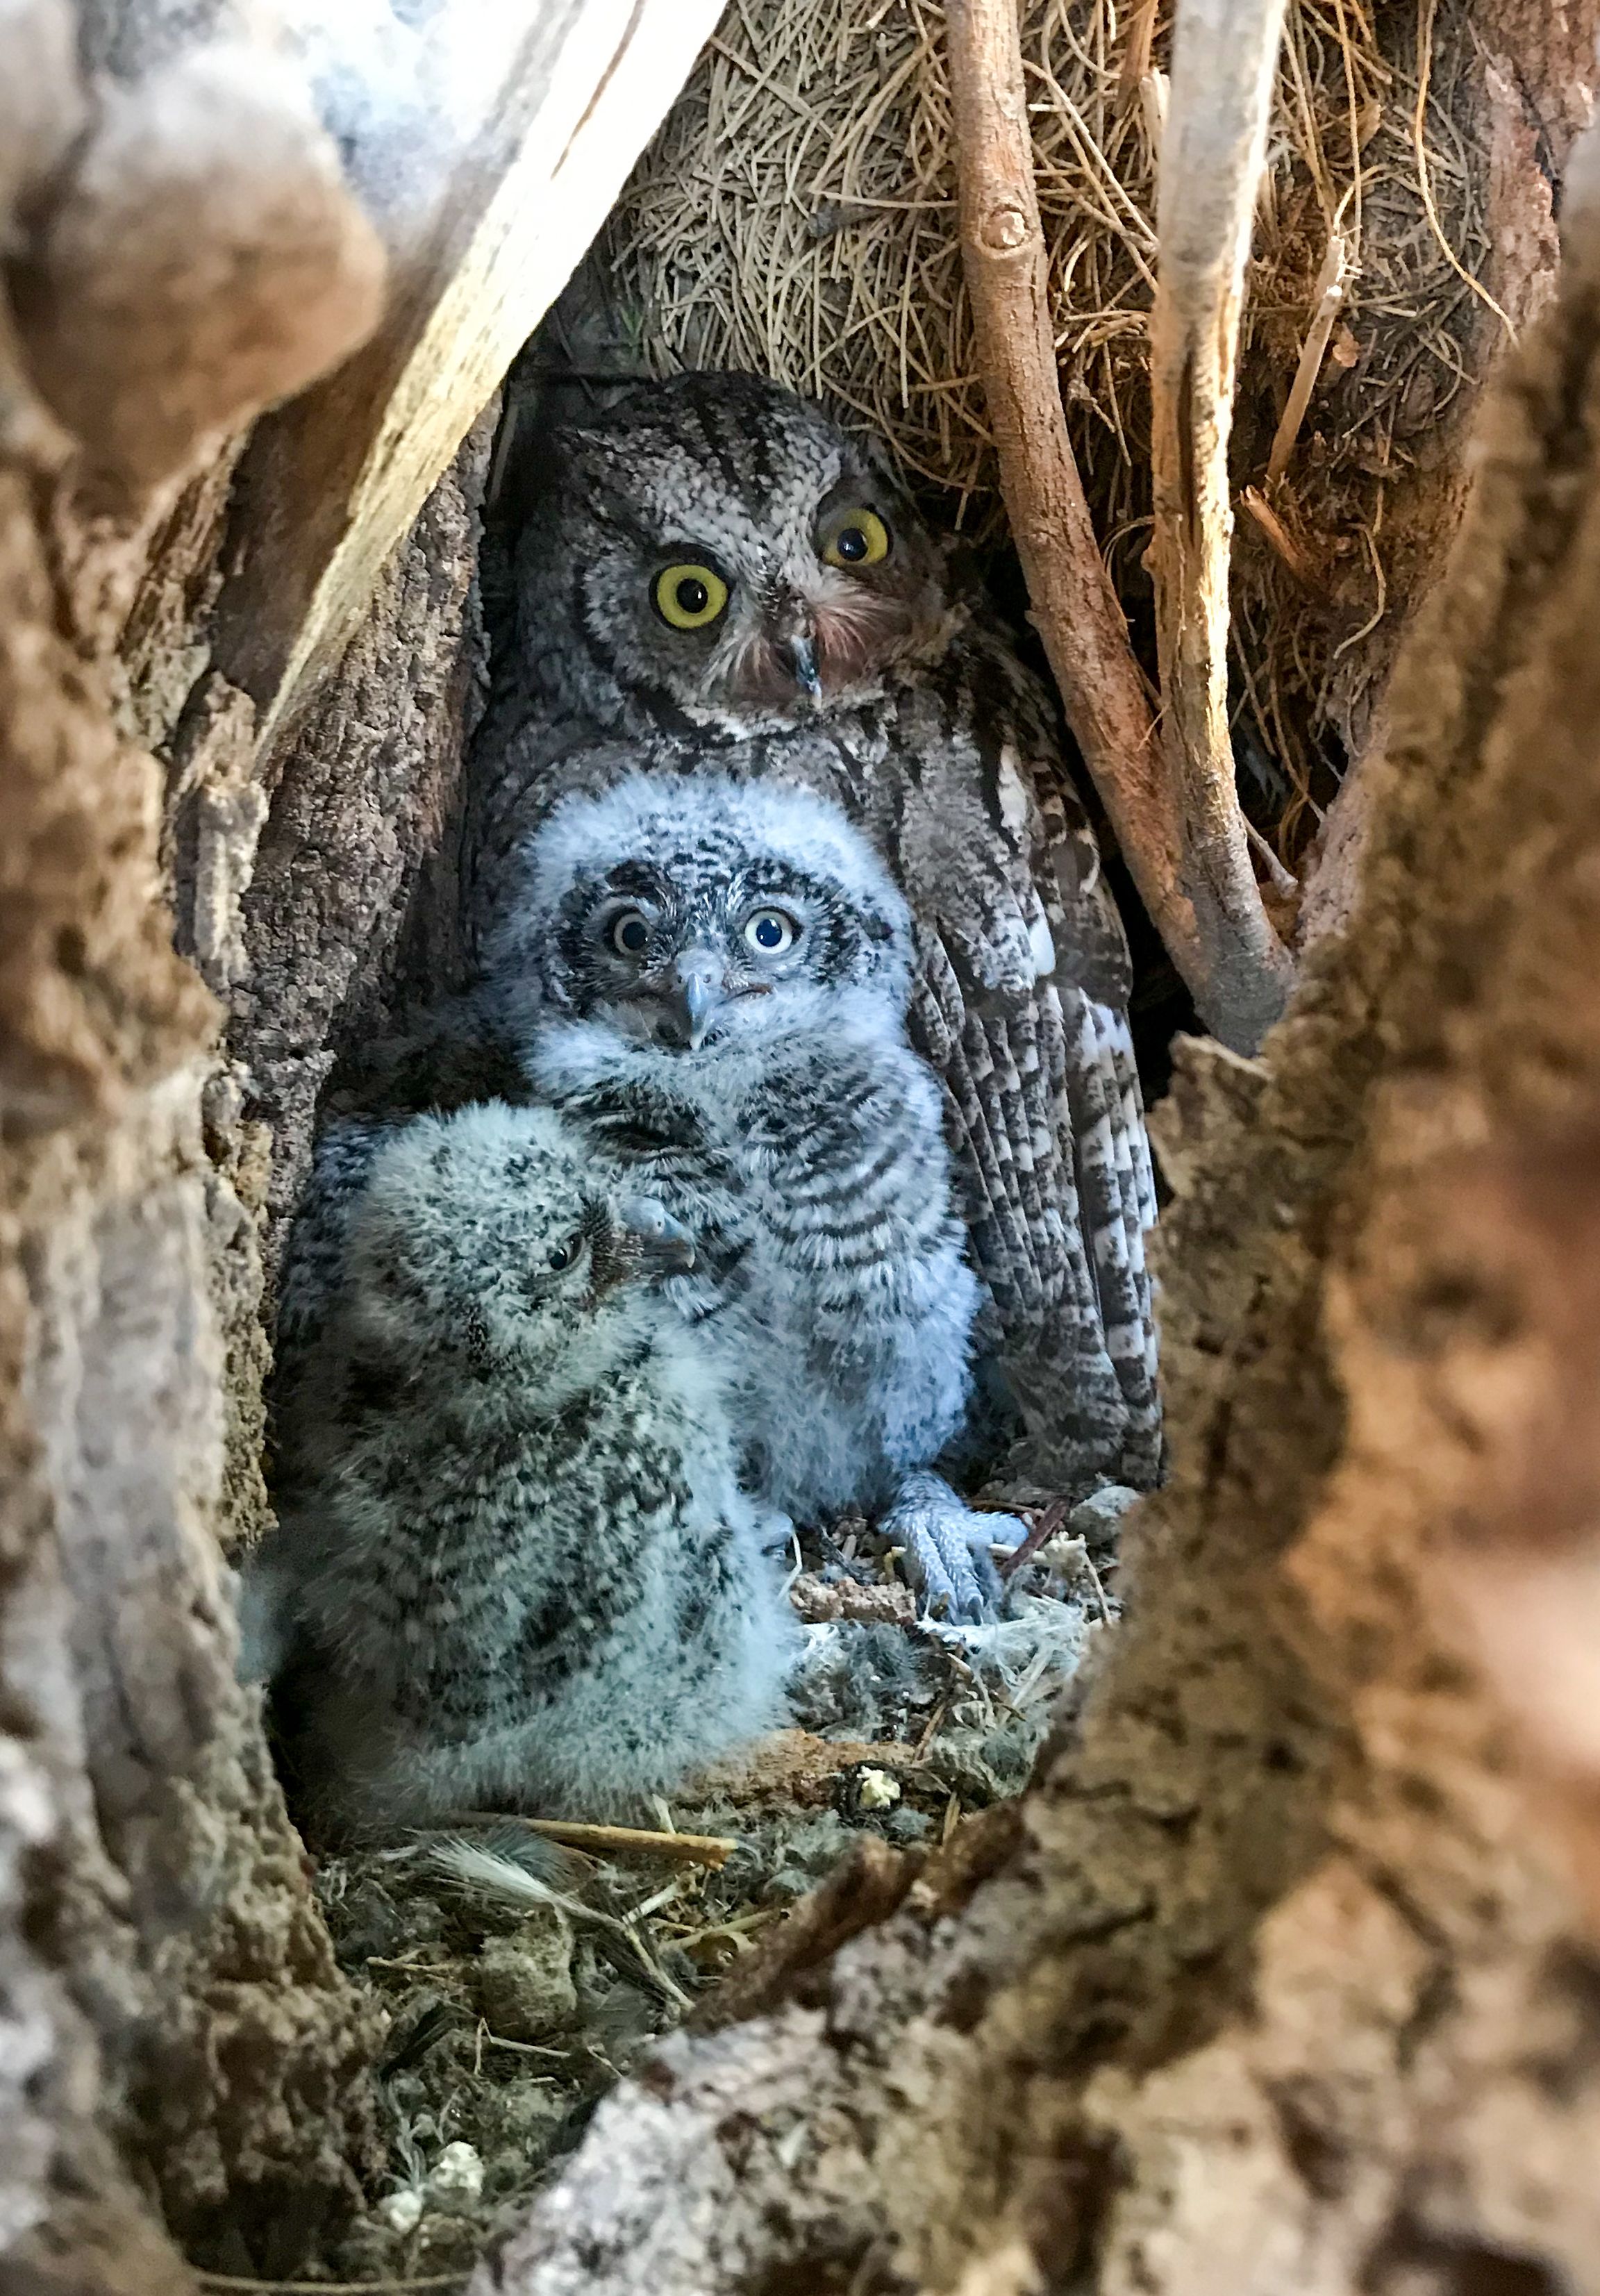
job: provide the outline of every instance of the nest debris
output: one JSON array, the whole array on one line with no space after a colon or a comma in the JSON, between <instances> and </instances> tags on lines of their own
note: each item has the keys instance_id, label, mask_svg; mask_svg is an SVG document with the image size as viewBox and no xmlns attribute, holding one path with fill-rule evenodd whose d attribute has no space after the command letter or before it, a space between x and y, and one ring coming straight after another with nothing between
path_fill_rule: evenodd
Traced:
<instances>
[{"instance_id":1,"label":"nest debris","mask_svg":"<svg viewBox=\"0 0 1600 2296\"><path fill-rule=\"evenodd\" d=\"M799 1935L866 1851L869 1882L953 1839L963 1822L1022 1792L1060 1692L1115 1616L1117 1518L1128 1493L1107 1493L1066 1517L1059 1502L1034 1508L1038 1537L1007 1579L1006 1616L992 1626L959 1628L919 1625L887 1544L857 1519L806 1535L792 1591L810 1644L791 1691L796 1723L707 1775L647 1822L706 1838L695 1860L658 1855L660 1834L640 1830L630 1845L589 1856L516 1818L467 1817L448 1828L323 1857L316 1882L342 1967L372 2002L386 2031L375 2081L390 2150L390 2185L299 2284L418 2286L467 2274L560 2169L607 2089L686 2016L712 2022L726 1980L743 2002L762 1941Z\"/></svg>"},{"instance_id":2,"label":"nest debris","mask_svg":"<svg viewBox=\"0 0 1600 2296\"><path fill-rule=\"evenodd\" d=\"M1402 594L1385 537L1386 492L1435 456L1439 429L1504 335L1502 318L1481 277L1490 258L1480 60L1464 0L1290 0L1240 359L1234 467L1238 486L1263 478L1335 232L1346 240L1350 283L1296 450L1235 552L1235 744L1255 785L1256 813L1288 852L1310 828L1361 728L1367 686L1360 652ZM960 266L950 96L939 0L734 0L685 91L626 189L609 226L606 258L650 373L727 366L765 373L883 436L908 476L948 496L955 523L982 539L1000 525L994 467ZM1023 0L1022 27L1063 402L1104 555L1138 635L1149 621L1149 584L1141 562L1150 524L1146 321L1154 282L1159 70L1167 55L1170 8L1141 0Z\"/></svg>"}]
</instances>

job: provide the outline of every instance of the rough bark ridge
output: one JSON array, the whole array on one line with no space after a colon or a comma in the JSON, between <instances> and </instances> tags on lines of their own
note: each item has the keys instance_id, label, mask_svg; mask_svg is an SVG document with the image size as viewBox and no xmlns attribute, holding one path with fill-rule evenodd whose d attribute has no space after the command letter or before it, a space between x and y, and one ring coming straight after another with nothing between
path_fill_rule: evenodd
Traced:
<instances>
[{"instance_id":1,"label":"rough bark ridge","mask_svg":"<svg viewBox=\"0 0 1600 2296\"><path fill-rule=\"evenodd\" d=\"M305 1183L316 1101L341 1054L375 1032L406 996L450 987L457 967L453 875L455 808L462 758L480 707L488 671L476 585L480 511L498 399L480 418L405 542L385 568L362 627L316 711L271 772L273 796L242 904L229 1037L250 1119L270 1127L272 1155L266 1242L271 1266Z\"/></svg>"},{"instance_id":2,"label":"rough bark ridge","mask_svg":"<svg viewBox=\"0 0 1600 2296\"><path fill-rule=\"evenodd\" d=\"M1523 1742L1470 1658L1473 1587L1495 1587L1530 1486L1526 1403L1572 1405L1574 1374L1555 1387L1570 1300L1506 1240L1550 1219L1536 1174L1555 1170L1592 1216L1591 1144L1600 1118L1600 670L1591 636L1600 591L1600 202L1574 166L1566 286L1495 395L1473 511L1398 678L1360 909L1349 932L1324 942L1260 1062L1191 1047L1164 1124L1163 1154L1178 1194L1162 1252L1175 1482L1141 1511L1135 1613L1024 1806L1024 1841L956 1913L923 1888L762 2019L702 2041L680 2038L606 2106L569 2172L477 2289L688 2296L795 2289L1194 2296L1433 2296L1600 2290L1600 1964L1528 1787L1561 1764L1532 1723ZM1532 1559L1594 1575L1580 1474ZM1510 1614L1498 1638L1503 1675L1538 1683L1548 1653ZM1568 1745L1562 1808L1579 1841L1596 1805ZM1499 1218L1463 1214L1465 1167Z\"/></svg>"},{"instance_id":3,"label":"rough bark ridge","mask_svg":"<svg viewBox=\"0 0 1600 2296\"><path fill-rule=\"evenodd\" d=\"M199 2237L220 2212L271 2221L291 2192L305 2231L350 2185L366 2144L365 2033L332 1962L250 1704L234 1685L232 1610L218 1562L221 1362L208 1292L244 1215L204 1152L201 1105L217 1007L174 949L160 893L161 769L152 753L198 665L188 608L203 595L230 458L221 445L258 407L341 355L377 314L381 257L301 92L235 43L195 66L161 59L137 87L81 75L70 10L39 0L0 25L0 81L32 105L26 137L8 141L4 215L12 309L0 357L0 1315L4 1400L0 1435L0 1660L7 2033L0 2237L13 2267L77 2286L182 2284L182 2269L143 2203L159 2192L174 2229ZM160 611L134 611L152 554L166 566ZM232 264L248 283L224 313L208 284ZM216 196L197 213L192 194L198 160ZM181 472L210 462L213 472L180 501Z\"/></svg>"},{"instance_id":4,"label":"rough bark ridge","mask_svg":"<svg viewBox=\"0 0 1600 2296\"><path fill-rule=\"evenodd\" d=\"M111 2132L160 2187L172 2225L198 2236L221 2209L272 2216L291 2189L309 2213L346 2190L364 2149L365 2036L333 1965L250 1702L234 1686L232 1609L218 1569L221 1361L208 1300L211 1267L243 1222L240 1204L205 1157L201 1110L215 1005L174 955L156 902L160 773L152 756L114 731L109 706L116 682L73 606L75 572L138 558L141 537L86 539L67 503L57 503L55 560L46 557L23 485L12 477L4 537L6 667L0 692L7 764L4 849L25 891L6 910L15 932L4 1019L8 1054L26 1063L27 1095L13 1098L2 1156L8 1395L5 1471L7 1759L18 1836L9 1931L19 2005L32 2010L11 2061L21 2088L6 2155L12 2236L38 2225L35 2265L71 2254L91 2283L125 2251L150 2261L159 2249L103 2140Z\"/></svg>"},{"instance_id":5,"label":"rough bark ridge","mask_svg":"<svg viewBox=\"0 0 1600 2296\"><path fill-rule=\"evenodd\" d=\"M264 1273L340 1030L369 1021L409 949L432 952L413 890L439 840L479 679L473 573L488 422L479 426L385 575L365 627L269 796L252 774L252 712L205 664L202 627L224 532L227 461L196 481L164 519L85 526L70 497L56 501L47 557L20 480L11 480L0 699L8 766L4 849L18 888L7 906L4 1030L12 1120L3 1152L8 1370L6 1648L12 1810L18 2144L8 2149L14 2229L43 2218L35 2261L145 2241L103 2128L149 2174L168 2224L197 2254L267 2271L294 2267L371 2160L368 2033L335 1967L250 1700L234 1685L232 1607L217 1557L260 1527ZM183 947L216 995L236 999L229 1058L211 1056L217 1003L173 952L156 890L166 874ZM164 750L162 767L112 727L112 710Z\"/></svg>"}]
</instances>

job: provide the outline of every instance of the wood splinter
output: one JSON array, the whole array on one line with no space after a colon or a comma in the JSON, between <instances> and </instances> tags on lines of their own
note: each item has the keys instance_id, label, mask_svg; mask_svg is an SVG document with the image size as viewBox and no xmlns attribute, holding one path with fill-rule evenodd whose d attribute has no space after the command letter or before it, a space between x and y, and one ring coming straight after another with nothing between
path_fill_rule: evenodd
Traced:
<instances>
[{"instance_id":1,"label":"wood splinter","mask_svg":"<svg viewBox=\"0 0 1600 2296\"><path fill-rule=\"evenodd\" d=\"M1275 486L1284 476L1294 449L1345 297L1350 266L1350 241L1337 224L1331 233L1325 255L1313 290L1311 318L1300 356L1296 372L1270 450L1266 475L1268 487Z\"/></svg>"},{"instance_id":2,"label":"wood splinter","mask_svg":"<svg viewBox=\"0 0 1600 2296\"><path fill-rule=\"evenodd\" d=\"M1048 297L1048 266L1037 194L1015 0L950 0L947 19L951 91L956 131L964 268L1006 509L1040 632L1072 732L1101 796L1143 901L1209 1026L1232 1049L1252 1053L1285 1000L1292 966L1260 903L1234 783L1226 711L1227 513L1203 521L1204 539L1196 552L1175 551L1162 531L1160 460L1156 556L1169 611L1162 652L1165 757L1119 600L1104 564L1063 414ZM1175 600L1177 624L1204 628L1196 669L1191 646L1170 644ZM1179 128L1196 104L1174 76L1170 98ZM1197 675L1206 701L1199 741L1190 726ZM1169 445L1167 472L1194 463ZM1231 388L1232 337L1223 364Z\"/></svg>"}]
</instances>

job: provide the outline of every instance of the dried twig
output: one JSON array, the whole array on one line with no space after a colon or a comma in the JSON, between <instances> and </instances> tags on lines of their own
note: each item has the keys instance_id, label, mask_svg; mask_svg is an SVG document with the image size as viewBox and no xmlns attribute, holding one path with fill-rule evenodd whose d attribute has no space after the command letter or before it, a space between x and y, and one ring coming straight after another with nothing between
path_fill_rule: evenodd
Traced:
<instances>
[{"instance_id":1,"label":"dried twig","mask_svg":"<svg viewBox=\"0 0 1600 2296\"><path fill-rule=\"evenodd\" d=\"M951 90L957 135L964 263L1007 509L1039 625L1073 727L1138 875L1145 857L1155 856L1146 901L1158 916L1170 909L1177 873L1167 853L1162 792L1149 708L1114 591L1104 570L1061 408L1046 292L1047 266L1034 177L1020 45L1012 0L953 0L947 15ZM1191 938L1179 919L1177 939Z\"/></svg>"},{"instance_id":2,"label":"dried twig","mask_svg":"<svg viewBox=\"0 0 1600 2296\"><path fill-rule=\"evenodd\" d=\"M1301 352L1295 376L1272 443L1266 474L1268 486L1277 483L1287 468L1344 298L1350 266L1350 242L1342 226L1332 230L1325 258L1314 287L1312 316Z\"/></svg>"},{"instance_id":3,"label":"dried twig","mask_svg":"<svg viewBox=\"0 0 1600 2296\"><path fill-rule=\"evenodd\" d=\"M465 1810L447 1812L442 1823L519 1829L595 1857L646 1856L675 1862L720 1868L737 1845L733 1839L581 1822L539 1819L519 1815Z\"/></svg>"},{"instance_id":4,"label":"dried twig","mask_svg":"<svg viewBox=\"0 0 1600 2296\"><path fill-rule=\"evenodd\" d=\"M1086 1554L1085 1567L1092 1584L1102 1624L1109 1628L1113 1622L1101 1578L1093 1559Z\"/></svg>"},{"instance_id":5,"label":"dried twig","mask_svg":"<svg viewBox=\"0 0 1600 2296\"><path fill-rule=\"evenodd\" d=\"M1184 0L1177 23L1160 186L1158 290L1151 321L1153 534L1149 558L1157 589L1157 632L1163 703L1162 745L1180 828L1184 892L1194 907L1195 939L1205 958L1204 992L1196 997L1215 1033L1235 1050L1252 1053L1286 1001L1293 968L1262 906L1236 791L1227 709L1228 557L1232 524L1227 457L1244 269L1259 185L1284 0Z\"/></svg>"},{"instance_id":6,"label":"dried twig","mask_svg":"<svg viewBox=\"0 0 1600 2296\"><path fill-rule=\"evenodd\" d=\"M1063 1497L1050 1501L1036 1513L1026 1538L999 1562L997 1568L1001 1579L1008 1579L1019 1570L1034 1560L1043 1548L1064 1526L1070 1511L1069 1503Z\"/></svg>"},{"instance_id":7,"label":"dried twig","mask_svg":"<svg viewBox=\"0 0 1600 2296\"><path fill-rule=\"evenodd\" d=\"M1241 502L1284 566L1304 589L1325 598L1327 586L1323 575L1258 488L1249 487L1244 489Z\"/></svg>"},{"instance_id":8,"label":"dried twig","mask_svg":"<svg viewBox=\"0 0 1600 2296\"><path fill-rule=\"evenodd\" d=\"M469 2265L453 2272L411 2277L349 2281L267 2279L196 2271L193 2276L202 2288L244 2292L242 2296L388 2296L388 2292L412 2292L459 2286L470 2278L474 2267Z\"/></svg>"}]
</instances>

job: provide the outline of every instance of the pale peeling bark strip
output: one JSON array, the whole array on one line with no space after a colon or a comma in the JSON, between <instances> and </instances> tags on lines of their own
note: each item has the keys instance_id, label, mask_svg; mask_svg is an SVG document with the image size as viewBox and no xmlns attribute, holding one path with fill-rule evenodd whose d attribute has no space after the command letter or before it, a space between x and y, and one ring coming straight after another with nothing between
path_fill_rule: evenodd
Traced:
<instances>
[{"instance_id":1,"label":"pale peeling bark strip","mask_svg":"<svg viewBox=\"0 0 1600 2296\"><path fill-rule=\"evenodd\" d=\"M504 373L595 236L631 168L669 108L721 13L721 0L505 0L521 20L521 37L503 43L500 85L486 89L479 122L447 160L436 193L420 216L406 185L391 213L383 212L382 186L363 187L381 229L396 241L396 291L379 334L329 381L258 427L241 473L241 500L252 524L250 556L219 603L217 666L257 701L263 751L280 742L350 635L382 568Z\"/></svg>"},{"instance_id":2,"label":"pale peeling bark strip","mask_svg":"<svg viewBox=\"0 0 1600 2296\"><path fill-rule=\"evenodd\" d=\"M1290 968L1257 897L1230 775L1227 792L1232 813L1191 808L1185 783L1164 765L1144 682L1131 652L1123 611L1104 566L1062 410L1046 291L1047 263L1034 179L1015 0L950 0L947 19L952 96L957 133L964 266L1005 499L1034 611L1071 728L1110 816L1142 898L1210 1027L1229 1045L1250 1051L1282 1005ZM1194 834L1217 836L1218 817L1227 840L1219 856L1193 846ZM1211 889L1220 880L1232 898L1218 902ZM1243 882L1235 882L1235 846Z\"/></svg>"},{"instance_id":3,"label":"pale peeling bark strip","mask_svg":"<svg viewBox=\"0 0 1600 2296\"><path fill-rule=\"evenodd\" d=\"M1216 1033L1235 1049L1251 1052L1282 1011L1292 980L1292 964L1262 907L1236 791L1227 711L1228 562L1233 524L1227 458L1244 276L1285 0L1182 0L1177 15L1160 182L1158 287L1151 324L1154 529L1150 560L1156 587L1163 750L1201 939L1216 958L1210 1000L1197 998Z\"/></svg>"}]
</instances>

